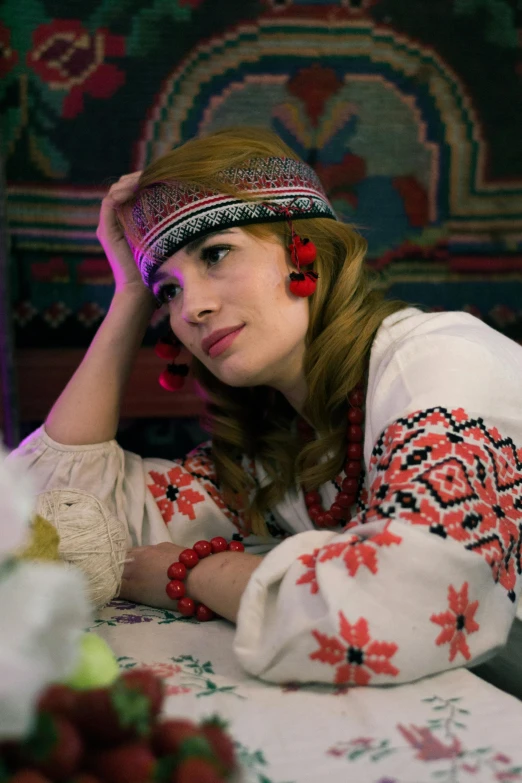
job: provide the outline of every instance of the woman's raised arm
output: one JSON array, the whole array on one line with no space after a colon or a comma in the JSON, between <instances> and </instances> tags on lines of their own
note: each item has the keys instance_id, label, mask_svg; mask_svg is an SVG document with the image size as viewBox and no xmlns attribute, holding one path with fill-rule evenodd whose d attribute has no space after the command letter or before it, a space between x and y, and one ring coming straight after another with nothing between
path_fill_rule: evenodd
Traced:
<instances>
[{"instance_id":1,"label":"woman's raised arm","mask_svg":"<svg viewBox=\"0 0 522 783\"><path fill-rule=\"evenodd\" d=\"M124 176L112 186L102 202L97 236L105 251L115 277L115 292L108 312L83 360L51 410L45 423L46 433L57 442L68 445L82 445L105 442L114 438L117 428L122 395L154 307L153 296L143 283L129 247L115 213L115 207L130 198L140 172Z\"/></svg>"}]
</instances>

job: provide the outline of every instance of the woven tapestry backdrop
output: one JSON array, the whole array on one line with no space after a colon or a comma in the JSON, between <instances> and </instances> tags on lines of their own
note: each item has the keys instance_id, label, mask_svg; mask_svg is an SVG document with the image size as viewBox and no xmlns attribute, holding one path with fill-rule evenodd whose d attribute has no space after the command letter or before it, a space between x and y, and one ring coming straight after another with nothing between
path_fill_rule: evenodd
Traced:
<instances>
[{"instance_id":1,"label":"woven tapestry backdrop","mask_svg":"<svg viewBox=\"0 0 522 783\"><path fill-rule=\"evenodd\" d=\"M87 346L106 311L112 294L112 276L95 237L99 200L110 183L193 136L231 125L246 124L272 128L318 172L339 215L359 226L369 241L369 261L393 294L435 309L466 309L515 339L522 340L522 159L519 153L522 124L521 14L518 0L344 0L329 2L295 0L156 0L147 3L136 0L5 0L0 7L0 109L9 193L13 303L17 344L22 347ZM155 339L152 327L145 341Z\"/></svg>"}]
</instances>

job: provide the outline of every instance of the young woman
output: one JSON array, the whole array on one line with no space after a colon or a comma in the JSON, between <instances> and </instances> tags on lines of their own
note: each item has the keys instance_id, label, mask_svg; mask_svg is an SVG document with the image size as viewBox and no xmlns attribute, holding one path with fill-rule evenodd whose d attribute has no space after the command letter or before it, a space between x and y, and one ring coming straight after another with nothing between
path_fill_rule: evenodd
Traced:
<instances>
[{"instance_id":1,"label":"young woman","mask_svg":"<svg viewBox=\"0 0 522 783\"><path fill-rule=\"evenodd\" d=\"M132 549L121 580L120 596L207 619L213 612L237 624L234 653L249 672L271 681L299 680L362 684L393 684L485 660L506 642L521 587L522 495L522 348L466 313L427 313L398 301L386 301L373 286L364 263L365 242L353 229L338 220L314 172L272 133L245 128L226 130L181 146L140 172L122 177L103 199L98 234L115 275L115 294L109 311L84 360L44 422L13 454L35 474L41 490L73 489L89 498L94 512L116 517L125 524ZM193 356L192 371L207 397L212 440L176 462L141 458L121 450L115 440L122 391L156 302L167 304L172 332ZM162 382L175 387L185 371L172 365ZM172 360L175 346L162 346Z\"/></svg>"}]
</instances>

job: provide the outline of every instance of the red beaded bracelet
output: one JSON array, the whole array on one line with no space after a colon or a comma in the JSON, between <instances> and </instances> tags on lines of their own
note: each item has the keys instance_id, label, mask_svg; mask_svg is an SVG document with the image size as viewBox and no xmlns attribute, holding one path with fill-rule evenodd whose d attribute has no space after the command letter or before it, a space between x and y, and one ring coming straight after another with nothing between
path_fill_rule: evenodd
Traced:
<instances>
[{"instance_id":1,"label":"red beaded bracelet","mask_svg":"<svg viewBox=\"0 0 522 783\"><path fill-rule=\"evenodd\" d=\"M184 581L187 577L188 569L194 568L200 560L212 554L227 551L244 552L244 546L241 542L233 540L229 543L222 537L213 537L210 542L203 540L197 541L193 546L182 551L178 560L170 565L167 572L169 579L166 589L167 595L173 600L177 600L177 611L185 617L195 616L201 623L212 619L217 615L203 603L197 603L185 594L185 588Z\"/></svg>"}]
</instances>

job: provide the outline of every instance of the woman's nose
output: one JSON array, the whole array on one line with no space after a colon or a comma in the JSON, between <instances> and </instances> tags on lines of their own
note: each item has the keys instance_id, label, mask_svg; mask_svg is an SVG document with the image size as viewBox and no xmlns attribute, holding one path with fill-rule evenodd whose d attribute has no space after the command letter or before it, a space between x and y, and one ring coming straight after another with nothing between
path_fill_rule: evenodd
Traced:
<instances>
[{"instance_id":1,"label":"woman's nose","mask_svg":"<svg viewBox=\"0 0 522 783\"><path fill-rule=\"evenodd\" d=\"M218 297L212 285L209 281L196 280L190 281L185 280L182 293L182 317L186 322L199 323L211 314L216 312L219 307L219 302Z\"/></svg>"}]
</instances>

